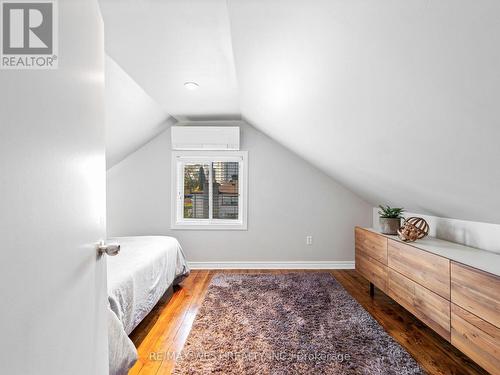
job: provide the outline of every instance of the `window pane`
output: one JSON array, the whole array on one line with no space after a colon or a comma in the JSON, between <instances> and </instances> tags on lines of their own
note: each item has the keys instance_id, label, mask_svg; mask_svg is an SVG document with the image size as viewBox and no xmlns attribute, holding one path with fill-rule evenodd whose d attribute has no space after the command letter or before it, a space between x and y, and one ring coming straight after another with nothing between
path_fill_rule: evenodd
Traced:
<instances>
[{"instance_id":1,"label":"window pane","mask_svg":"<svg viewBox=\"0 0 500 375\"><path fill-rule=\"evenodd\" d=\"M189 219L209 219L209 172L210 164L185 164L184 169L184 218Z\"/></svg>"},{"instance_id":2,"label":"window pane","mask_svg":"<svg viewBox=\"0 0 500 375\"><path fill-rule=\"evenodd\" d=\"M214 180L213 187L213 219L238 219L239 205L239 162L212 162L212 172Z\"/></svg>"}]
</instances>

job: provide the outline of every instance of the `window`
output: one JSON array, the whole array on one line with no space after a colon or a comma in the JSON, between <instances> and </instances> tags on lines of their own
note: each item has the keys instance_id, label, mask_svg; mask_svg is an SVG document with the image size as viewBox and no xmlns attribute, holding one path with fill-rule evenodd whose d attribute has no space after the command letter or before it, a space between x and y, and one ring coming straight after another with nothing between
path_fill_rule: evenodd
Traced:
<instances>
[{"instance_id":1,"label":"window","mask_svg":"<svg viewBox=\"0 0 500 375\"><path fill-rule=\"evenodd\" d=\"M236 229L245 230L247 226L247 170L246 166L247 152L233 151L207 152L197 151L172 152L172 178L173 184L172 209L172 229Z\"/></svg>"}]
</instances>

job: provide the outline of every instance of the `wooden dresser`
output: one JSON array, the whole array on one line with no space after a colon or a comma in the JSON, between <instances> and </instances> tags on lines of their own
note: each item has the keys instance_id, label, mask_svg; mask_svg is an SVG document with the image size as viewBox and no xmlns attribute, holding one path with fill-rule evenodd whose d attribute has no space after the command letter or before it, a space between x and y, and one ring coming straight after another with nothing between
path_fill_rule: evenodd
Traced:
<instances>
[{"instance_id":1,"label":"wooden dresser","mask_svg":"<svg viewBox=\"0 0 500 375\"><path fill-rule=\"evenodd\" d=\"M370 229L356 227L355 232L355 258L356 270L370 282L370 293L374 294L374 286L380 289L440 335L492 374L500 375L500 254L480 250L436 239L425 239L409 244L404 243L395 236L387 236Z\"/></svg>"}]
</instances>

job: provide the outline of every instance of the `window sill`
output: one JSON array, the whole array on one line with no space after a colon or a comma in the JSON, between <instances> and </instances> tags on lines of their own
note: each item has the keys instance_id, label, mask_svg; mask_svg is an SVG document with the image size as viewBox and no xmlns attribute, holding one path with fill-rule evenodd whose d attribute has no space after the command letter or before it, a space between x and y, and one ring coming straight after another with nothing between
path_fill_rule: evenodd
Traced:
<instances>
[{"instance_id":1,"label":"window sill","mask_svg":"<svg viewBox=\"0 0 500 375\"><path fill-rule=\"evenodd\" d=\"M202 224L196 223L176 223L171 225L171 230L198 230L196 231L205 230L209 231L216 230L214 231L220 230L229 231L227 230L242 231L246 231L247 227L246 223L239 223L231 224L223 223L219 224L213 223Z\"/></svg>"}]
</instances>

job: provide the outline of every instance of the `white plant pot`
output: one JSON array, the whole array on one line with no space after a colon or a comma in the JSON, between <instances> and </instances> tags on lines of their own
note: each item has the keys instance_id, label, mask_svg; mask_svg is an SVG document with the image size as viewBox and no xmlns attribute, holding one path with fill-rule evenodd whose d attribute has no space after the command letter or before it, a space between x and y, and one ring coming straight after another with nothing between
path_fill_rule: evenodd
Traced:
<instances>
[{"instance_id":1,"label":"white plant pot","mask_svg":"<svg viewBox=\"0 0 500 375\"><path fill-rule=\"evenodd\" d=\"M383 234L395 235L399 234L397 232L401 225L401 218L379 218L380 229Z\"/></svg>"}]
</instances>

